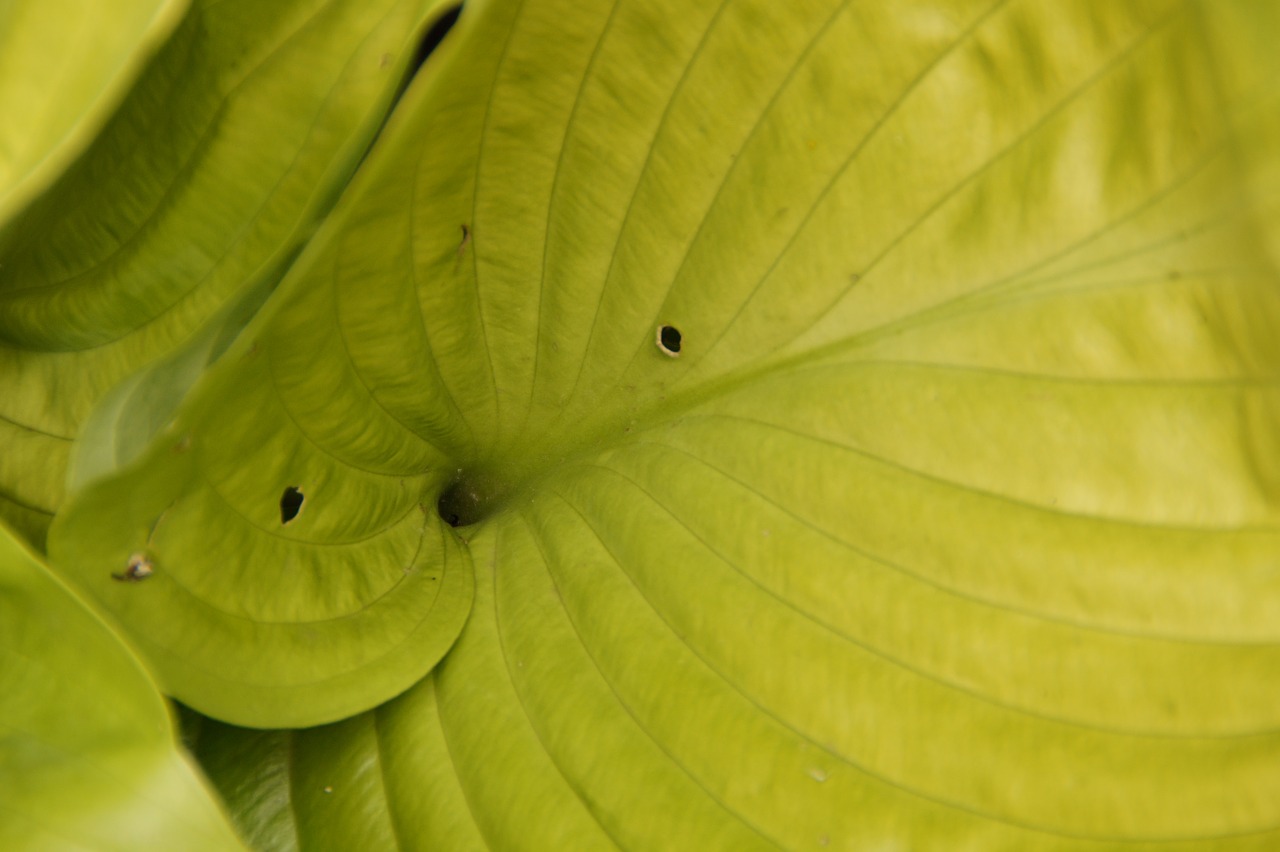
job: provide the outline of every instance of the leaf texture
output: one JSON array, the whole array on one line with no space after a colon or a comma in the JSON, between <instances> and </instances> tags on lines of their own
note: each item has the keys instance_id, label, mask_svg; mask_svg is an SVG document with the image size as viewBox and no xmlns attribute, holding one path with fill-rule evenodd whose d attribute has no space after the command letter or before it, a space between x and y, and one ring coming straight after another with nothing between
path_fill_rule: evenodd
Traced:
<instances>
[{"instance_id":1,"label":"leaf texture","mask_svg":"<svg viewBox=\"0 0 1280 852\"><path fill-rule=\"evenodd\" d=\"M0 108L6 119L0 131L0 228L50 185L89 144L152 55L174 29L187 6L186 0L144 0L114 5L13 0L0 9Z\"/></svg>"},{"instance_id":2,"label":"leaf texture","mask_svg":"<svg viewBox=\"0 0 1280 852\"><path fill-rule=\"evenodd\" d=\"M412 88L347 195L267 306L138 464L85 489L54 526L54 557L124 622L176 695L203 712L252 727L322 723L410 691L368 713L304 733L248 734L218 725L208 759L247 736L268 752L257 806L239 812L249 836L260 819L300 848L340 848L365 835L390 848L607 848L1270 849L1280 833L1280 608L1276 337L1274 65L1240 33L1272 25L1244 4L963 2L587 3L528 0L469 4L438 64ZM433 571L475 579L470 617L441 663L464 603L438 613ZM108 580L113 565L147 543L156 551L157 581L126 589ZM453 529L431 510L462 488L476 521ZM289 485L306 492L302 513L282 526L276 501ZM360 625L358 634L303 634L320 618ZM654 342L663 325L682 334L678 359ZM253 775L228 767L214 782L231 791ZM340 818L311 811L348 794ZM302 716L286 678L319 710Z\"/></svg>"},{"instance_id":3,"label":"leaf texture","mask_svg":"<svg viewBox=\"0 0 1280 852\"><path fill-rule=\"evenodd\" d=\"M11 850L125 850L177 848L215 852L244 849L187 757L179 752L168 708L143 665L112 629L49 573L48 569L7 530L0 528L0 697L0 845Z\"/></svg>"},{"instance_id":4,"label":"leaf texture","mask_svg":"<svg viewBox=\"0 0 1280 852\"><path fill-rule=\"evenodd\" d=\"M0 233L0 438L11 451L0 457L0 514L40 547L52 514L64 500L71 447L93 406L117 383L151 361L182 347L212 317L259 305L346 182L382 121L413 57L417 38L441 4L435 0L380 0L370 3L305 0L271 4L200 1L191 9L91 147L51 188ZM165 405L156 393L150 403L162 425ZM44 11L60 25L66 18Z\"/></svg>"}]
</instances>

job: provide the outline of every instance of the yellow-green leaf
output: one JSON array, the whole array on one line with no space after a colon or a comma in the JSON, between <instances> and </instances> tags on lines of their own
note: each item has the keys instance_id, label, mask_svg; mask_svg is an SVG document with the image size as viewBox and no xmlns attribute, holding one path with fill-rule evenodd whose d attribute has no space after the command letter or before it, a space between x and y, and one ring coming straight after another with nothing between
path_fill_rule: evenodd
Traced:
<instances>
[{"instance_id":1,"label":"yellow-green leaf","mask_svg":"<svg viewBox=\"0 0 1280 852\"><path fill-rule=\"evenodd\" d=\"M0 727L0 847L9 850L82 850L132 852L143 849L179 849L206 852L243 849L221 810L206 790L200 775L176 743L169 710L145 668L111 628L69 591L7 529L0 528Z\"/></svg>"},{"instance_id":2,"label":"yellow-green leaf","mask_svg":"<svg viewBox=\"0 0 1280 852\"><path fill-rule=\"evenodd\" d=\"M349 190L269 303L135 464L87 487L54 523L56 562L124 622L173 692L203 712L249 726L306 725L369 709L306 741L307 760L332 772L334 792L356 783L361 816L386 810L396 843L405 848L548 848L1273 849L1280 839L1280 290L1275 263L1277 104L1274 15L1250 3L917 0L909 3L494 0L469 4L451 38L404 100ZM155 553L154 578L126 588L109 577L138 548ZM326 822L326 844L353 846L369 821ZM450 600L436 590L457 575L476 590ZM281 512L291 488L304 495L299 513Z\"/></svg>"}]
</instances>

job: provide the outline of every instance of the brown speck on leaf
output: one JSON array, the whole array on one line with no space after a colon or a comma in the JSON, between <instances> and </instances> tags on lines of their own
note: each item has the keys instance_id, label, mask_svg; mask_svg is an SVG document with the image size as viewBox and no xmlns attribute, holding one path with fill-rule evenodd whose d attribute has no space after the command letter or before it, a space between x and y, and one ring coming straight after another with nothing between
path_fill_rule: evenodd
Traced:
<instances>
[{"instance_id":1,"label":"brown speck on leaf","mask_svg":"<svg viewBox=\"0 0 1280 852\"><path fill-rule=\"evenodd\" d=\"M386 68L390 63L392 59L392 53L383 53L380 60L379 68Z\"/></svg>"},{"instance_id":2,"label":"brown speck on leaf","mask_svg":"<svg viewBox=\"0 0 1280 852\"><path fill-rule=\"evenodd\" d=\"M134 553L129 558L125 571L121 573L111 573L112 579L121 582L139 582L152 575L154 569L151 561L143 553Z\"/></svg>"},{"instance_id":3,"label":"brown speck on leaf","mask_svg":"<svg viewBox=\"0 0 1280 852\"><path fill-rule=\"evenodd\" d=\"M460 258L471 240L471 232L469 228L465 223L460 226L462 237L457 250L458 257Z\"/></svg>"}]
</instances>

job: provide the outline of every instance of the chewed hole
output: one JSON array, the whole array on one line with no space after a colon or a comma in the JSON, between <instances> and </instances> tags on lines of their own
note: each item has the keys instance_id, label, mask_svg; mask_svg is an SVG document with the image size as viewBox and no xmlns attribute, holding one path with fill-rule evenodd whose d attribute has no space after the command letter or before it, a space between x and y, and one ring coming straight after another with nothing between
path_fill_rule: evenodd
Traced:
<instances>
[{"instance_id":1,"label":"chewed hole","mask_svg":"<svg viewBox=\"0 0 1280 852\"><path fill-rule=\"evenodd\" d=\"M658 347L664 354L674 358L680 356L682 336L679 330L669 325L663 325L657 329L656 340Z\"/></svg>"},{"instance_id":2,"label":"chewed hole","mask_svg":"<svg viewBox=\"0 0 1280 852\"><path fill-rule=\"evenodd\" d=\"M285 489L280 500L281 524L287 524L297 517L303 504L305 497L298 487L290 486Z\"/></svg>"}]
</instances>

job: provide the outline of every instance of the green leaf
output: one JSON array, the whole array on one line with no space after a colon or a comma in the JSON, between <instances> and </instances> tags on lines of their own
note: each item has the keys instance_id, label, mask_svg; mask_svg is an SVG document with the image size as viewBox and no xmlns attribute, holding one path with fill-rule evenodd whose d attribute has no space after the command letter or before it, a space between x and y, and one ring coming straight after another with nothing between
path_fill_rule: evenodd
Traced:
<instances>
[{"instance_id":1,"label":"green leaf","mask_svg":"<svg viewBox=\"0 0 1280 852\"><path fill-rule=\"evenodd\" d=\"M17 850L130 850L145 849L234 850L243 848L196 771L177 747L167 706L140 661L97 616L46 570L6 529L0 528L0 697L0 847Z\"/></svg>"},{"instance_id":2,"label":"green leaf","mask_svg":"<svg viewBox=\"0 0 1280 852\"><path fill-rule=\"evenodd\" d=\"M402 843L428 842L434 835L421 833L419 825L407 825L387 807L386 795L398 792L414 800L442 826L456 822L465 812L465 802L436 802L435 791L422 787L420 774L405 778L397 770L401 756L414 761L417 753L387 725L384 714L366 713L335 724L299 731L266 731L238 728L199 718L194 749L235 815L238 827L255 848L265 850L392 849ZM401 745L383 750L388 735ZM451 812L441 804L461 804L461 812ZM464 849L455 839L442 848Z\"/></svg>"},{"instance_id":3,"label":"green leaf","mask_svg":"<svg viewBox=\"0 0 1280 852\"><path fill-rule=\"evenodd\" d=\"M10 0L0 7L0 112L6 119L0 127L0 228L44 190L87 147L151 56L178 23L187 4L186 0L132 0L126 3L90 4L60 0Z\"/></svg>"},{"instance_id":4,"label":"green leaf","mask_svg":"<svg viewBox=\"0 0 1280 852\"><path fill-rule=\"evenodd\" d=\"M87 153L47 192L0 233L0 437L11 450L0 459L0 514L40 545L51 516L64 499L70 443L105 393L139 368L183 345L220 311L259 304L331 205L383 122L429 20L439 12L440 0L378 0L374 2L303 0L281 3L198 0Z\"/></svg>"},{"instance_id":5,"label":"green leaf","mask_svg":"<svg viewBox=\"0 0 1280 852\"><path fill-rule=\"evenodd\" d=\"M1274 261L1277 135L1273 23L1246 4L965 2L619 3L528 0L472 4L288 279L136 464L78 494L53 526L54 559L125 623L173 693L205 713L250 726L324 723L391 697L430 670L458 629L463 594L442 607L438 584L474 575L474 607L454 646L426 679L373 712L304 735L217 733L209 761L244 737L290 745L294 771L272 756L256 802L351 785L362 821L386 808L391 828L345 817L325 823L324 842L342 849L371 833L410 848L784 847L1272 849L1280 839L1280 455L1275 437L1280 403L1280 290ZM156 576L128 587L108 581L130 552L154 552ZM281 806L241 816L284 837ZM678 359L658 346L664 325L680 330ZM289 487L306 495L296 518L279 514ZM295 840L324 818L305 809L296 818ZM215 771L224 791L252 775Z\"/></svg>"}]
</instances>

